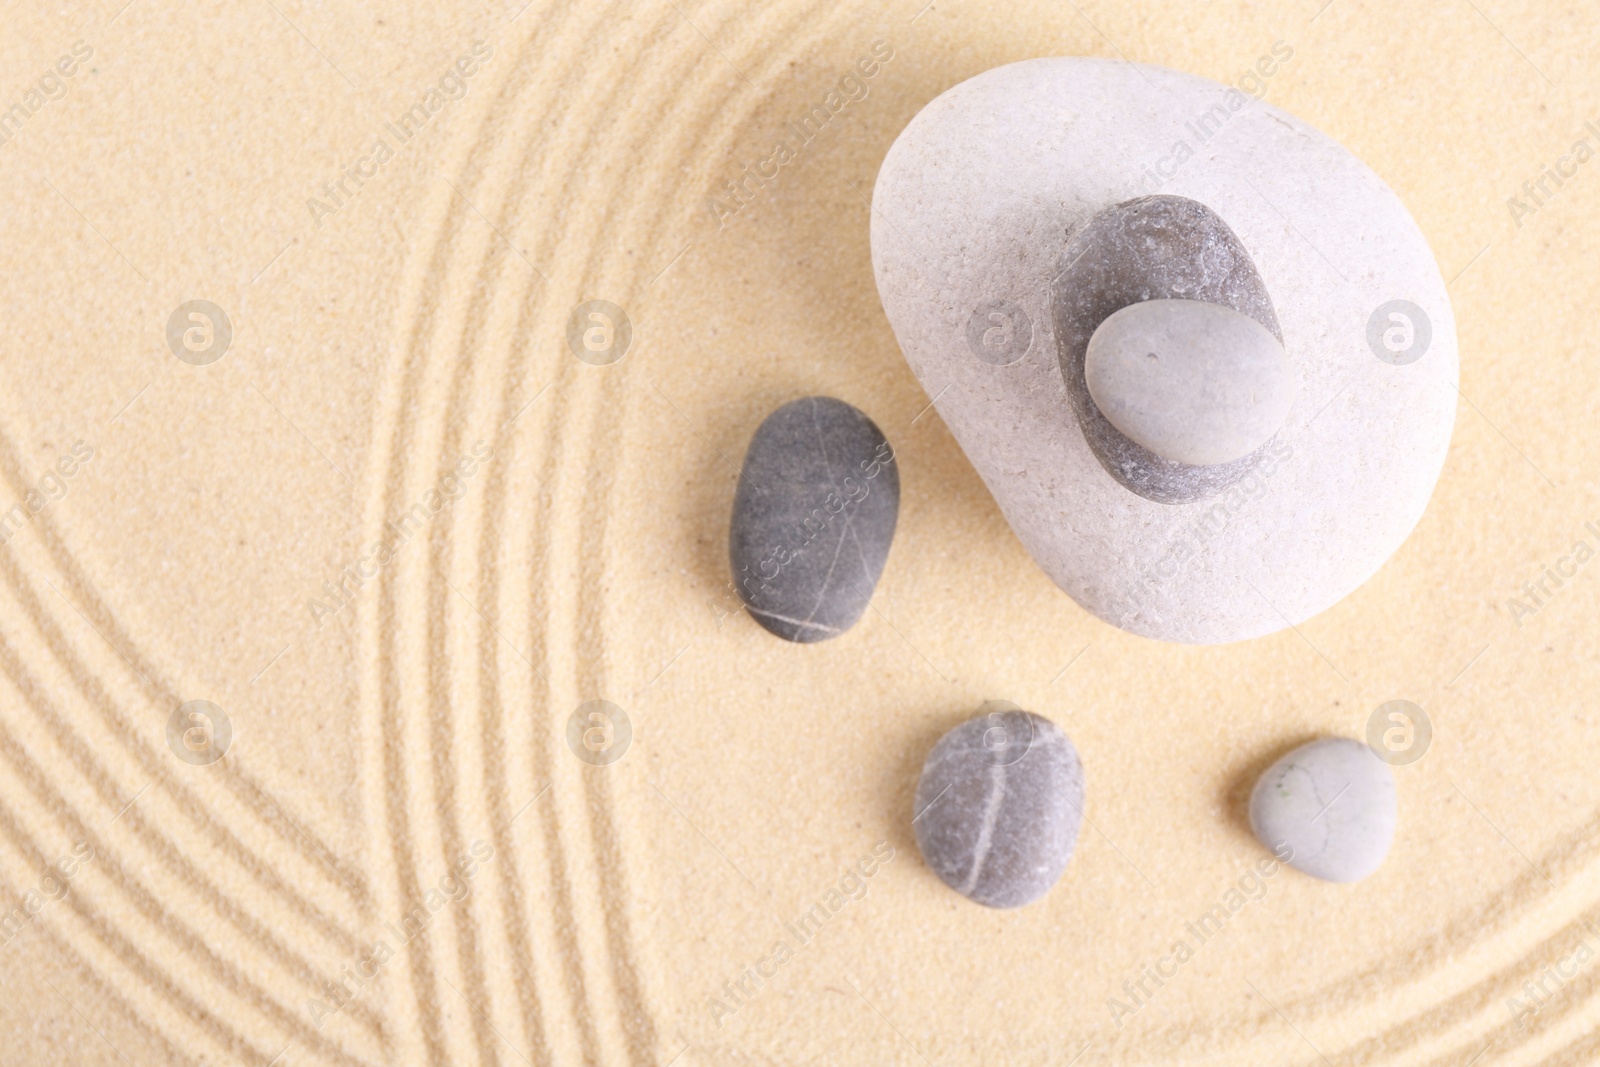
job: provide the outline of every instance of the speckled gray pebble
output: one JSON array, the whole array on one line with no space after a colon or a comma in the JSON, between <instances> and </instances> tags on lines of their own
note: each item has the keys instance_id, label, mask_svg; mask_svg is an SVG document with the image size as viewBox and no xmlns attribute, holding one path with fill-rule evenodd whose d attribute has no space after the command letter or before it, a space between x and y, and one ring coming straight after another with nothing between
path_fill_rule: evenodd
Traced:
<instances>
[{"instance_id":1,"label":"speckled gray pebble","mask_svg":"<svg viewBox=\"0 0 1600 1067\"><path fill-rule=\"evenodd\" d=\"M1397 822L1396 788L1392 770L1365 743L1347 738L1326 738L1302 745L1278 760L1261 776L1251 796L1250 817L1253 830L1261 843L1299 870L1330 882L1356 882L1373 873L1382 863L1390 849ZM1284 856L1283 845L1293 851Z\"/></svg>"},{"instance_id":2,"label":"speckled gray pebble","mask_svg":"<svg viewBox=\"0 0 1600 1067\"><path fill-rule=\"evenodd\" d=\"M1043 717L1005 705L964 722L944 735L928 755L916 791L913 825L917 842L926 862L945 884L980 904L1000 908L1023 906L1043 896L1061 876L1072 854L1081 823L1085 780L1076 749L1059 728Z\"/></svg>"},{"instance_id":3,"label":"speckled gray pebble","mask_svg":"<svg viewBox=\"0 0 1600 1067\"><path fill-rule=\"evenodd\" d=\"M1105 319L1090 338L1084 367L1088 390L1101 413L1128 438L1167 459L1193 465L1213 465L1237 460L1258 449L1282 427L1294 397L1293 369L1279 340L1252 318L1217 303L1187 300L1150 300L1129 305Z\"/></svg>"},{"instance_id":4,"label":"speckled gray pebble","mask_svg":"<svg viewBox=\"0 0 1600 1067\"><path fill-rule=\"evenodd\" d=\"M735 495L730 535L730 560L736 589L757 623L786 640L809 643L840 635L861 618L884 567L897 520L899 496L898 472L893 450L881 431L864 413L842 401L818 395L783 404L765 419L749 444Z\"/></svg>"},{"instance_id":5,"label":"speckled gray pebble","mask_svg":"<svg viewBox=\"0 0 1600 1067\"><path fill-rule=\"evenodd\" d=\"M1204 204L1179 196L1151 195L1112 205L1089 219L1067 239L1052 291L1059 360L1069 397L1087 443L1105 470L1130 490L1157 503L1178 504L1213 497L1243 478L1259 457L1256 452L1224 464L1188 465L1162 456L1124 435L1100 411L1090 395L1084 371L1089 339L1108 317L1131 304L1157 299L1202 301L1223 305L1253 319L1282 344L1282 332L1267 288L1245 248L1224 220Z\"/></svg>"}]
</instances>

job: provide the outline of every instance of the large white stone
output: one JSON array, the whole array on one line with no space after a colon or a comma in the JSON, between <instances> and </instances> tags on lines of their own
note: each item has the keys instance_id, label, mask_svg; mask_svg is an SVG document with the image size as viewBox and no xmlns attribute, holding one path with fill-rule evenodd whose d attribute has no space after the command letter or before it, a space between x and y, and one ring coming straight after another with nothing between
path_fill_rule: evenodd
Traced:
<instances>
[{"instance_id":1,"label":"large white stone","mask_svg":"<svg viewBox=\"0 0 1600 1067\"><path fill-rule=\"evenodd\" d=\"M916 116L889 150L875 186L870 233L875 272L886 313L909 363L1025 546L1056 583L1101 619L1152 638L1197 643L1227 642L1270 633L1327 609L1371 576L1415 528L1442 468L1455 415L1456 335L1448 295L1425 239L1401 203L1376 175L1338 144L1293 116L1222 85L1171 70L1099 58L1026 60L986 72L945 92ZM1187 503L1159 503L1126 489L1089 449L1068 397L1053 332L1051 285L1070 234L1106 207L1156 193L1193 199L1220 216L1247 250L1272 302L1297 387L1285 424L1248 473L1219 494Z\"/></svg>"}]
</instances>

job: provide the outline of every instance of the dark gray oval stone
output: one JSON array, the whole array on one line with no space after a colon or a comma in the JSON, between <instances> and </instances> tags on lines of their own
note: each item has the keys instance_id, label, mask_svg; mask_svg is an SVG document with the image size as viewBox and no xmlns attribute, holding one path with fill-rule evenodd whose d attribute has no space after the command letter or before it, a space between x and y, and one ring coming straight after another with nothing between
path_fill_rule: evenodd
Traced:
<instances>
[{"instance_id":1,"label":"dark gray oval stone","mask_svg":"<svg viewBox=\"0 0 1600 1067\"><path fill-rule=\"evenodd\" d=\"M1051 721L1002 702L990 702L989 710L951 730L936 744L926 760L916 792L913 825L918 846L930 867L947 885L980 904L1000 908L1017 907L1038 899L1059 879L1073 852L1082 817L1085 777L1072 742Z\"/></svg>"},{"instance_id":2,"label":"dark gray oval stone","mask_svg":"<svg viewBox=\"0 0 1600 1067\"><path fill-rule=\"evenodd\" d=\"M1221 304L1254 319L1282 343L1281 329L1264 283L1245 248L1225 222L1203 203L1177 196L1153 195L1118 203L1096 214L1068 239L1052 289L1052 305L1060 362L1069 398L1089 446L1106 471L1134 493L1159 503L1180 504L1215 496L1243 477L1272 445L1274 438L1240 459L1213 465L1190 465L1162 457L1119 432L1096 407L1085 382L1085 358L1090 337L1106 318L1130 304L1159 299L1192 300Z\"/></svg>"},{"instance_id":3,"label":"dark gray oval stone","mask_svg":"<svg viewBox=\"0 0 1600 1067\"><path fill-rule=\"evenodd\" d=\"M815 642L841 634L861 618L883 569L897 521L899 485L893 450L880 430L865 414L845 402L826 397L808 397L781 406L763 421L748 447L735 496L730 536L730 557L736 589L755 620L770 632L793 642Z\"/></svg>"}]
</instances>

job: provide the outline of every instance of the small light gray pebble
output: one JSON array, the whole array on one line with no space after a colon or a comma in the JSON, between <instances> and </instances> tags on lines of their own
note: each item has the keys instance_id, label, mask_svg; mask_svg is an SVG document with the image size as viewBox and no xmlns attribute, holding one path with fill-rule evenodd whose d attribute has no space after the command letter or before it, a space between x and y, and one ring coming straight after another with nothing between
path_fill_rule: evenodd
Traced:
<instances>
[{"instance_id":1,"label":"small light gray pebble","mask_svg":"<svg viewBox=\"0 0 1600 1067\"><path fill-rule=\"evenodd\" d=\"M1294 398L1293 374L1287 355L1275 336L1253 319L1224 305L1195 300L1150 300L1126 306L1103 321L1088 341L1085 369L1088 390L1103 415L1128 438L1165 458L1193 466L1228 463L1248 455L1267 442L1283 424Z\"/></svg>"},{"instance_id":2,"label":"small light gray pebble","mask_svg":"<svg viewBox=\"0 0 1600 1067\"><path fill-rule=\"evenodd\" d=\"M936 744L926 760L916 792L913 825L918 846L930 867L947 885L980 904L1000 908L1018 907L1040 898L1060 878L1072 854L1082 819L1085 777L1073 743L1051 721L1003 702L990 702L987 711L951 730Z\"/></svg>"},{"instance_id":3,"label":"small light gray pebble","mask_svg":"<svg viewBox=\"0 0 1600 1067\"><path fill-rule=\"evenodd\" d=\"M899 497L898 470L892 448L878 427L862 412L841 400L810 396L781 406L765 419L749 444L735 495L730 534L730 558L735 586L755 621L779 637L802 643L816 642L841 634L861 618L883 569L896 526Z\"/></svg>"},{"instance_id":4,"label":"small light gray pebble","mask_svg":"<svg viewBox=\"0 0 1600 1067\"><path fill-rule=\"evenodd\" d=\"M1391 769L1365 743L1345 738L1327 738L1304 744L1278 760L1264 773L1253 790L1250 807L1251 825L1259 841L1294 867L1316 877L1333 882L1356 882L1375 872L1390 850L1397 822L1397 790ZM1285 844L1292 853L1283 855Z\"/></svg>"}]
</instances>

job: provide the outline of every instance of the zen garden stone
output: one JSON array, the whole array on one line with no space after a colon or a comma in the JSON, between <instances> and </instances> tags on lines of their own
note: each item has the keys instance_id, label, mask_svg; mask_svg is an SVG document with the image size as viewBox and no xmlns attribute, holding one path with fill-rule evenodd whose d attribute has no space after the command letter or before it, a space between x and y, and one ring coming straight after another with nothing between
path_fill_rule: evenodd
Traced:
<instances>
[{"instance_id":1,"label":"zen garden stone","mask_svg":"<svg viewBox=\"0 0 1600 1067\"><path fill-rule=\"evenodd\" d=\"M1150 300L1129 305L1106 318L1094 332L1087 346L1085 372L1087 390L1102 415L1128 439L1166 459L1188 465L1217 465L1244 458L1266 443L1282 425L1294 398L1293 371L1277 338L1257 321L1224 305L1195 300Z\"/></svg>"},{"instance_id":2,"label":"zen garden stone","mask_svg":"<svg viewBox=\"0 0 1600 1067\"><path fill-rule=\"evenodd\" d=\"M785 640L810 643L838 636L863 615L884 566L897 522L900 485L893 450L879 428L863 413L847 403L827 397L808 397L785 404L768 416L755 433L747 451L735 495L730 535L730 559L736 590L757 623Z\"/></svg>"},{"instance_id":3,"label":"zen garden stone","mask_svg":"<svg viewBox=\"0 0 1600 1067\"><path fill-rule=\"evenodd\" d=\"M1052 289L1061 372L1084 438L1105 470L1133 493L1163 504L1178 504L1208 499L1239 481L1261 458L1255 453L1281 424L1293 397L1293 372L1282 352L1280 326L1266 287L1245 248L1223 220L1203 204L1177 196L1163 195L1131 199L1100 211L1066 241ZM1212 454L1231 450L1231 442L1194 440L1200 397L1180 395L1183 387L1207 376L1208 365L1241 358L1237 355L1192 355L1177 363L1189 348L1235 348L1243 342L1256 352L1251 369L1272 361L1268 343L1280 353L1271 430L1253 446L1221 460L1196 461L1166 454L1139 436L1182 451ZM1131 381L1126 372L1108 381L1124 361L1115 358L1125 343L1180 330L1191 336L1172 337L1163 344L1169 374L1148 373ZM1088 381L1088 349L1100 338L1097 378L1125 423L1141 431L1130 435L1099 404ZM1160 391L1136 402L1124 389L1136 386ZM1226 424L1228 417L1209 412L1214 421Z\"/></svg>"},{"instance_id":4,"label":"zen garden stone","mask_svg":"<svg viewBox=\"0 0 1600 1067\"><path fill-rule=\"evenodd\" d=\"M1326 738L1300 746L1277 761L1262 775L1251 796L1250 823L1259 840L1292 866L1323 880L1355 883L1377 870L1389 851L1397 824L1396 786L1391 769L1363 742L1344 738Z\"/></svg>"},{"instance_id":5,"label":"zen garden stone","mask_svg":"<svg viewBox=\"0 0 1600 1067\"><path fill-rule=\"evenodd\" d=\"M1295 116L1225 85L1164 68L1093 56L1029 59L988 70L943 92L909 122L884 157L872 195L871 250L879 295L904 357L1023 545L1055 583L1100 620L1157 640L1209 644L1244 640L1285 629L1331 607L1372 576L1416 527L1440 476L1455 419L1458 357L1450 297L1427 241L1397 196L1350 151ZM1135 377L1131 335L1114 331L1172 326L1174 301L1206 303L1171 350L1193 364ZM1197 145L1184 121L1199 114L1226 126ZM1151 168L1178 140L1188 148L1178 168ZM1102 359L1091 391L1087 350L1098 335ZM1205 363L1213 396L1193 390Z\"/></svg>"},{"instance_id":6,"label":"zen garden stone","mask_svg":"<svg viewBox=\"0 0 1600 1067\"><path fill-rule=\"evenodd\" d=\"M994 701L988 711L952 729L931 749L916 790L913 825L918 846L930 867L945 884L978 903L999 909L1025 905L1044 895L1062 875L1073 851L1082 818L1085 775L1072 742L1049 719Z\"/></svg>"}]
</instances>

